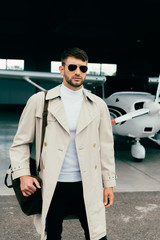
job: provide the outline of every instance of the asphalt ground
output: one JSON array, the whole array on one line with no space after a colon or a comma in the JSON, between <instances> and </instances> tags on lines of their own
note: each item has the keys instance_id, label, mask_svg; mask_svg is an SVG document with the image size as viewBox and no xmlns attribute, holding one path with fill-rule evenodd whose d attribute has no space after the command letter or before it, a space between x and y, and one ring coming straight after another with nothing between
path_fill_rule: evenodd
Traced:
<instances>
[{"instance_id":1,"label":"asphalt ground","mask_svg":"<svg viewBox=\"0 0 160 240\"><path fill-rule=\"evenodd\" d=\"M110 208L106 210L106 223L108 238L108 240L160 240L160 192L133 192L131 193L115 193L115 200L114 205ZM38 240L41 238L37 233L33 224L33 216L27 216L22 213L15 197L13 196L0 196L0 239L7 240ZM64 220L63 229L63 235L62 239L67 240L84 240L83 231L81 227L78 219L71 219L67 220Z\"/></svg>"}]
</instances>

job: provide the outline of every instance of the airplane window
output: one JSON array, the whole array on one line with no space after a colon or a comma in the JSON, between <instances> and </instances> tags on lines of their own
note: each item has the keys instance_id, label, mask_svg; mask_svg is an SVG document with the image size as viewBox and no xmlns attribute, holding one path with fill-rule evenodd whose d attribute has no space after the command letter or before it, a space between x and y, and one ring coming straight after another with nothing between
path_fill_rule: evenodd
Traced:
<instances>
[{"instance_id":1,"label":"airplane window","mask_svg":"<svg viewBox=\"0 0 160 240\"><path fill-rule=\"evenodd\" d=\"M142 109L144 105L144 102L137 102L139 103L135 103L135 110Z\"/></svg>"},{"instance_id":2,"label":"airplane window","mask_svg":"<svg viewBox=\"0 0 160 240\"><path fill-rule=\"evenodd\" d=\"M152 132L152 127L145 127L144 130L144 132Z\"/></svg>"}]
</instances>

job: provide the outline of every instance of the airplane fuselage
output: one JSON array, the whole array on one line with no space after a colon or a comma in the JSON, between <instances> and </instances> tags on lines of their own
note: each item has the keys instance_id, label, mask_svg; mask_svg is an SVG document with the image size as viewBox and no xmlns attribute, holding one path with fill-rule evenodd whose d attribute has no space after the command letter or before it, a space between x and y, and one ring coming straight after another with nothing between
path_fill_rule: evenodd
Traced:
<instances>
[{"instance_id":1,"label":"airplane fuselage","mask_svg":"<svg viewBox=\"0 0 160 240\"><path fill-rule=\"evenodd\" d=\"M147 104L154 101L155 96L149 93L137 92L116 92L109 97L105 100L108 106L110 112L111 118L112 119L114 119L123 115L127 113L132 112L136 110L144 108L146 104ZM133 118L133 119L116 124L112 125L114 134L115 134L137 138L144 138L154 136L160 129L160 114L148 115L150 114L146 114L141 116Z\"/></svg>"}]
</instances>

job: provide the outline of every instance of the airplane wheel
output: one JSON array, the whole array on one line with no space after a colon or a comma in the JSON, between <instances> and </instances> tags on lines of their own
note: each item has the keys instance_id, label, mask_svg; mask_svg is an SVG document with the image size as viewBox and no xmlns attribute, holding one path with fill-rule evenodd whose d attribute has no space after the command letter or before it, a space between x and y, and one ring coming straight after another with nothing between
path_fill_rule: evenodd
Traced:
<instances>
[{"instance_id":1,"label":"airplane wheel","mask_svg":"<svg viewBox=\"0 0 160 240\"><path fill-rule=\"evenodd\" d=\"M131 154L133 158L134 158L136 162L142 162L145 157L145 149L143 145L142 146L138 140L133 144L131 146Z\"/></svg>"},{"instance_id":2,"label":"airplane wheel","mask_svg":"<svg viewBox=\"0 0 160 240\"><path fill-rule=\"evenodd\" d=\"M142 162L144 160L142 159L134 158L135 162Z\"/></svg>"}]
</instances>

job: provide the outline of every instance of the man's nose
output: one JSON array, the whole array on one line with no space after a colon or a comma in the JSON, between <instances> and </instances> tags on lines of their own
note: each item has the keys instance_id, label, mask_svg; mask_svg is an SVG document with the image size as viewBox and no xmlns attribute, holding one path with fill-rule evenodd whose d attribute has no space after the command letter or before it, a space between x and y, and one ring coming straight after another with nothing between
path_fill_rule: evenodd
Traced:
<instances>
[{"instance_id":1,"label":"man's nose","mask_svg":"<svg viewBox=\"0 0 160 240\"><path fill-rule=\"evenodd\" d=\"M81 72L79 67L77 67L75 71L75 72L78 76Z\"/></svg>"}]
</instances>

